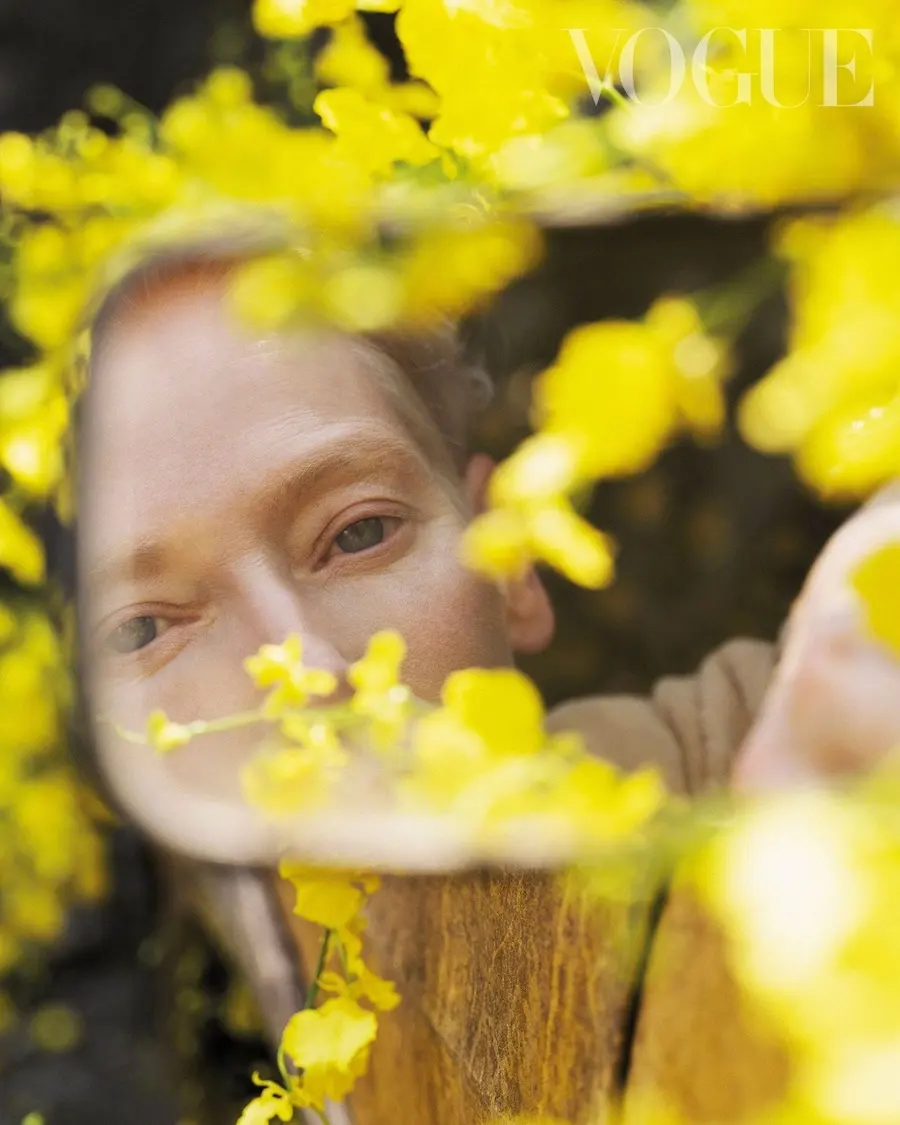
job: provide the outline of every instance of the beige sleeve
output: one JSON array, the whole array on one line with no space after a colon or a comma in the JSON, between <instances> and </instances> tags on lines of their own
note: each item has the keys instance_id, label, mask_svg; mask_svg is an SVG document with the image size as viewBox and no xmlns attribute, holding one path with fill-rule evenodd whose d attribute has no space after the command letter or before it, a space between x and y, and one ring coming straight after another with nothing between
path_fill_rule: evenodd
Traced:
<instances>
[{"instance_id":1,"label":"beige sleeve","mask_svg":"<svg viewBox=\"0 0 900 1125\"><path fill-rule=\"evenodd\" d=\"M749 730L774 669L776 647L761 641L738 639L725 644L708 657L694 676L667 677L661 680L648 698L627 696L589 697L561 704L547 717L550 730L576 729L582 733L590 750L627 771L655 764L673 792L690 795L727 784L733 758Z\"/></svg>"}]
</instances>

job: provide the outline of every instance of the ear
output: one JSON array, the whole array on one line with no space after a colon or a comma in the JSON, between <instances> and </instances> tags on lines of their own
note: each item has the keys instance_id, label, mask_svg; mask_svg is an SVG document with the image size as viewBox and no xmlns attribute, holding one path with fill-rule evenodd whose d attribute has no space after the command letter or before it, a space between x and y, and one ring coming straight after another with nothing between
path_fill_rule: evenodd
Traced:
<instances>
[{"instance_id":1,"label":"ear","mask_svg":"<svg viewBox=\"0 0 900 1125\"><path fill-rule=\"evenodd\" d=\"M533 653L543 651L551 641L555 628L555 616L547 593L534 567L529 567L522 576L507 580L502 587L506 604L507 627L510 642L514 652ZM496 463L488 455L479 453L471 458L466 470L464 481L471 512L475 516L485 510L488 487Z\"/></svg>"}]
</instances>

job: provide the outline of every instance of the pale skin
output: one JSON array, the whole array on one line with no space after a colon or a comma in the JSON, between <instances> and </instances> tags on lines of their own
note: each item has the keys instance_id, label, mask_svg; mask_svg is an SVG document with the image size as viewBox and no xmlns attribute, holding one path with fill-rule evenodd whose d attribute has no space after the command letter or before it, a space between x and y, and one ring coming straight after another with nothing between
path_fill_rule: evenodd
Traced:
<instances>
[{"instance_id":1,"label":"pale skin","mask_svg":"<svg viewBox=\"0 0 900 1125\"><path fill-rule=\"evenodd\" d=\"M305 663L333 671L347 697L346 671L376 631L396 628L409 644L404 678L420 698L434 702L447 675L458 668L511 666L516 653L540 651L553 635L553 610L534 571L500 589L472 575L458 560L458 545L467 521L482 505L491 462L476 455L457 481L444 481L368 368L369 358L347 337L323 330L264 337L236 323L226 305L227 278L202 268L187 270L142 292L119 311L98 348L81 461L80 541L82 630L92 708L126 728L141 730L151 709L162 708L172 720L212 719L255 707L260 696L241 666L245 656L294 632L303 635ZM879 537L900 537L900 503L857 515L823 556L792 616L785 659L738 765L736 784L746 787L785 783L835 770L834 731L842 723L841 745L859 746L853 769L900 743L900 665L864 638L859 615L845 598L847 568ZM104 726L97 742L101 768L123 810L159 842L199 857L248 863L272 860L287 838L246 807L238 787L238 767L253 753L254 736L246 730L197 741L164 758L121 740ZM824 633L836 639L828 649L810 642ZM827 703L829 722L811 722ZM437 867L447 859L438 847L430 859ZM301 848L306 838L300 830L289 841Z\"/></svg>"}]
</instances>

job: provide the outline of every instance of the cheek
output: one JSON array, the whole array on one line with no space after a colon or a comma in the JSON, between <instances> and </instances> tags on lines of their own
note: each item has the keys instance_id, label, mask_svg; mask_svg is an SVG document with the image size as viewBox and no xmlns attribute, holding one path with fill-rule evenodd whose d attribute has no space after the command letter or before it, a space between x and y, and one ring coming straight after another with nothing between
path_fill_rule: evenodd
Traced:
<instances>
[{"instance_id":1,"label":"cheek","mask_svg":"<svg viewBox=\"0 0 900 1125\"><path fill-rule=\"evenodd\" d=\"M422 591L418 613L410 607L403 631L409 648L404 678L421 698L437 702L444 682L451 672L468 667L505 667L512 663L511 649L506 633L502 600L494 588L478 580L459 566L444 576L444 581Z\"/></svg>"},{"instance_id":2,"label":"cheek","mask_svg":"<svg viewBox=\"0 0 900 1125\"><path fill-rule=\"evenodd\" d=\"M455 542L441 544L439 550L415 551L383 573L344 580L329 592L330 609L327 614L340 638L341 651L349 662L361 655L370 636L382 629L395 629L407 642L407 656L402 671L403 679L421 699L437 702L444 682L450 672L467 667L494 667L511 665L512 655L506 631L503 599L496 588L478 579L456 560L455 547Z\"/></svg>"}]
</instances>

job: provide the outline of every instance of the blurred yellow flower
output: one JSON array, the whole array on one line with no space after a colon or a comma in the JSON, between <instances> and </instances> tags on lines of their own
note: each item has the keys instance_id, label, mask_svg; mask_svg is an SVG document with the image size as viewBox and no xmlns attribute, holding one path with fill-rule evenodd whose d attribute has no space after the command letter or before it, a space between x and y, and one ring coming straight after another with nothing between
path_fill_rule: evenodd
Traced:
<instances>
[{"instance_id":1,"label":"blurred yellow flower","mask_svg":"<svg viewBox=\"0 0 900 1125\"><path fill-rule=\"evenodd\" d=\"M282 1038L282 1047L285 1053L302 1072L302 1084L297 1096L301 1104L323 1108L326 1099L341 1100L366 1069L369 1049L376 1036L377 1022L375 1015L347 997L338 997L326 1001L321 1007L297 1012L289 1021Z\"/></svg>"},{"instance_id":2,"label":"blurred yellow flower","mask_svg":"<svg viewBox=\"0 0 900 1125\"><path fill-rule=\"evenodd\" d=\"M263 706L263 714L267 717L278 717L288 710L304 706L311 696L327 696L334 692L337 686L337 678L329 671L306 668L302 662L302 640L299 634L291 634L282 645L263 645L257 654L244 660L244 667L259 688L273 687Z\"/></svg>"},{"instance_id":3,"label":"blurred yellow flower","mask_svg":"<svg viewBox=\"0 0 900 1125\"><path fill-rule=\"evenodd\" d=\"M34 585L44 578L44 558L40 542L35 534L17 514L0 497L0 566L7 568L17 580L27 585Z\"/></svg>"},{"instance_id":4,"label":"blurred yellow flower","mask_svg":"<svg viewBox=\"0 0 900 1125\"><path fill-rule=\"evenodd\" d=\"M348 18L356 8L355 0L254 0L253 9L254 26L261 35L271 38L293 38L307 35L320 26L338 23Z\"/></svg>"},{"instance_id":5,"label":"blurred yellow flower","mask_svg":"<svg viewBox=\"0 0 900 1125\"><path fill-rule=\"evenodd\" d=\"M379 885L376 877L355 872L312 869L302 864L286 860L279 867L280 876L290 881L296 892L295 914L328 929L340 930L346 927L356 918L364 903L366 894L371 893Z\"/></svg>"},{"instance_id":6,"label":"blurred yellow flower","mask_svg":"<svg viewBox=\"0 0 900 1125\"><path fill-rule=\"evenodd\" d=\"M441 699L446 714L479 738L486 752L493 757L520 756L536 753L544 744L544 708L539 692L530 679L514 669L469 669L452 673L447 679L442 690Z\"/></svg>"},{"instance_id":7,"label":"blurred yellow flower","mask_svg":"<svg viewBox=\"0 0 900 1125\"><path fill-rule=\"evenodd\" d=\"M867 625L871 635L889 648L900 658L900 542L890 544L869 556L857 568L851 577L852 586L863 600Z\"/></svg>"},{"instance_id":8,"label":"blurred yellow flower","mask_svg":"<svg viewBox=\"0 0 900 1125\"><path fill-rule=\"evenodd\" d=\"M411 711L412 694L410 689L400 681L400 669L406 654L406 643L396 631L385 630L376 634L370 639L365 656L350 666L347 679L355 691L351 704L353 711L370 720L369 728L376 745L387 748L398 739L404 730Z\"/></svg>"},{"instance_id":9,"label":"blurred yellow flower","mask_svg":"<svg viewBox=\"0 0 900 1125\"><path fill-rule=\"evenodd\" d=\"M334 25L328 44L317 55L315 61L315 75L325 86L352 87L367 92L380 94L390 83L390 65L386 57L368 41L364 21L354 15Z\"/></svg>"},{"instance_id":10,"label":"blurred yellow flower","mask_svg":"<svg viewBox=\"0 0 900 1125\"><path fill-rule=\"evenodd\" d=\"M824 793L782 796L746 813L713 848L702 886L717 915L726 922L736 944L742 973L756 990L795 999L832 969L846 941L859 924L868 907L869 891L862 869L855 861L857 836L852 810L844 810L837 797Z\"/></svg>"},{"instance_id":11,"label":"blurred yellow flower","mask_svg":"<svg viewBox=\"0 0 900 1125\"><path fill-rule=\"evenodd\" d=\"M804 479L823 495L845 499L864 496L900 471L898 440L900 428L900 284L888 265L900 247L900 223L889 209L872 207L830 219L799 219L783 227L775 245L791 264L792 325L789 352L744 396L739 415L741 430L748 442L765 451L793 454Z\"/></svg>"},{"instance_id":12,"label":"blurred yellow flower","mask_svg":"<svg viewBox=\"0 0 900 1125\"><path fill-rule=\"evenodd\" d=\"M234 311L241 321L260 330L275 330L284 328L297 318L298 312L312 297L318 286L318 280L308 262L298 255L280 254L257 258L243 264L236 272L229 291L229 299Z\"/></svg>"},{"instance_id":13,"label":"blurred yellow flower","mask_svg":"<svg viewBox=\"0 0 900 1125\"><path fill-rule=\"evenodd\" d=\"M441 153L427 138L415 118L370 100L357 89L343 88L323 91L315 99L314 108L327 128L338 137L340 155L346 154L374 174L382 175L388 173L396 162L402 162L414 165L424 165L438 158Z\"/></svg>"},{"instance_id":14,"label":"blurred yellow flower","mask_svg":"<svg viewBox=\"0 0 900 1125\"><path fill-rule=\"evenodd\" d=\"M352 967L349 979L336 972L327 971L320 974L319 985L323 991L357 1001L365 999L380 1011L391 1011L400 1003L400 997L393 983L376 975L360 962Z\"/></svg>"},{"instance_id":15,"label":"blurred yellow flower","mask_svg":"<svg viewBox=\"0 0 900 1125\"><path fill-rule=\"evenodd\" d=\"M706 441L718 435L726 415L721 383L730 371L724 344L705 333L696 305L684 298L663 297L652 306L642 322L607 321L577 328L566 337L556 362L537 378L534 389L534 415L540 431L525 441L496 471L489 486L489 510L471 523L463 542L463 559L471 566L495 579L520 575L533 560L545 561L578 584L596 589L607 584L613 576L613 550L610 540L576 513L567 495L598 478L636 472L648 466L674 434L686 427Z\"/></svg>"},{"instance_id":16,"label":"blurred yellow flower","mask_svg":"<svg viewBox=\"0 0 900 1125\"><path fill-rule=\"evenodd\" d=\"M255 29L263 36L274 38L292 38L305 36L318 27L336 24L346 20L354 11L395 12L404 0L254 0L253 16Z\"/></svg>"},{"instance_id":17,"label":"blurred yellow flower","mask_svg":"<svg viewBox=\"0 0 900 1125\"><path fill-rule=\"evenodd\" d=\"M267 1125L274 1117L283 1122L290 1122L294 1116L295 1105L289 1092L272 1081L264 1081L255 1073L253 1079L254 1083L262 1088L262 1092L245 1107L236 1125Z\"/></svg>"},{"instance_id":18,"label":"blurred yellow flower","mask_svg":"<svg viewBox=\"0 0 900 1125\"><path fill-rule=\"evenodd\" d=\"M170 721L162 710L155 710L148 717L146 724L146 736L148 744L161 752L168 752L186 744L192 737L192 731L188 726Z\"/></svg>"},{"instance_id":19,"label":"blurred yellow flower","mask_svg":"<svg viewBox=\"0 0 900 1125\"><path fill-rule=\"evenodd\" d=\"M241 782L244 795L252 805L273 815L290 814L320 805L327 799L331 784L339 770L346 763L346 756L339 750L331 752L311 748L290 747L260 751L241 769Z\"/></svg>"},{"instance_id":20,"label":"blurred yellow flower","mask_svg":"<svg viewBox=\"0 0 900 1125\"><path fill-rule=\"evenodd\" d=\"M413 323L431 323L443 317L453 317L478 307L512 280L537 264L542 254L542 238L534 224L523 221L484 219L469 228L451 225L439 225L423 231L402 257L399 266L406 292L404 317Z\"/></svg>"}]
</instances>

